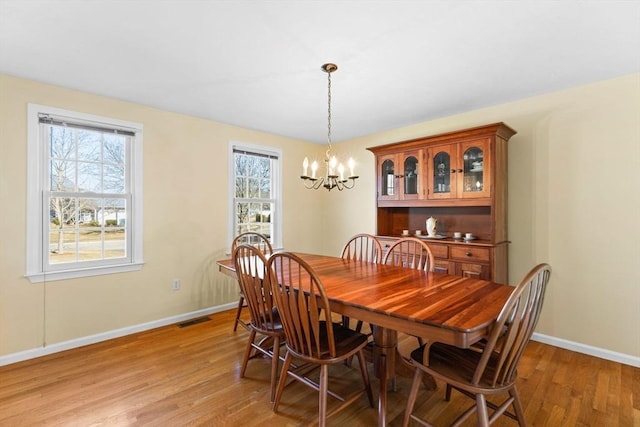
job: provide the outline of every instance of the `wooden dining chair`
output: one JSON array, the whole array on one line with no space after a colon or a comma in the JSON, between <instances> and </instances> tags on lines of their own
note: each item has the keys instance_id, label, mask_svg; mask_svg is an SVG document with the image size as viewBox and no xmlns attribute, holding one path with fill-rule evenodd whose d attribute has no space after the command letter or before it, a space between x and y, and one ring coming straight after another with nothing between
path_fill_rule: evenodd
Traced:
<instances>
[{"instance_id":1,"label":"wooden dining chair","mask_svg":"<svg viewBox=\"0 0 640 427\"><path fill-rule=\"evenodd\" d=\"M371 386L362 350L367 344L367 336L332 321L332 314L327 295L320 280L310 266L295 254L284 252L271 255L269 262L273 291L285 332L287 350L276 393L273 409L276 413L289 376L319 392L319 406L318 423L320 427L325 427L327 418L352 403L366 393L370 406L374 406ZM342 363L355 355L357 356L364 388L346 397L341 397L328 389L328 365ZM319 384L305 375L308 370L307 364L320 366ZM327 402L329 394L342 402L327 414ZM294 357L306 364L302 366L303 371L292 369L291 363Z\"/></svg>"},{"instance_id":2,"label":"wooden dining chair","mask_svg":"<svg viewBox=\"0 0 640 427\"><path fill-rule=\"evenodd\" d=\"M237 246L244 244L252 245L260 250L265 255L269 255L273 253L273 248L267 237L262 234L255 232L246 232L241 234L240 234L233 239L231 247L232 256ZM247 306L241 290L240 291L239 298L233 329L234 333L237 329L238 324L240 324L246 329L250 329L248 325L241 318L242 310Z\"/></svg>"},{"instance_id":3,"label":"wooden dining chair","mask_svg":"<svg viewBox=\"0 0 640 427\"><path fill-rule=\"evenodd\" d=\"M285 336L280 317L276 308L270 286L267 261L262 252L254 246L248 245L238 245L233 254L233 258L240 286L251 315L251 319L249 325L250 331L239 377L244 378L248 361L256 356L265 355L271 358L271 401L274 401L277 374L280 355L280 347L284 340ZM256 342L258 334L263 337L260 341ZM268 345L271 339L273 344Z\"/></svg>"},{"instance_id":4,"label":"wooden dining chair","mask_svg":"<svg viewBox=\"0 0 640 427\"><path fill-rule=\"evenodd\" d=\"M341 258L345 259L370 262L375 263L380 263L382 259L382 247L378 239L373 235L365 233L360 233L351 237L344 247L341 254ZM362 330L363 322L358 319L355 330L359 332ZM344 326L349 326L350 321L348 316L342 316Z\"/></svg>"},{"instance_id":5,"label":"wooden dining chair","mask_svg":"<svg viewBox=\"0 0 640 427\"><path fill-rule=\"evenodd\" d=\"M434 260L432 252L427 243L420 239L413 237L406 237L399 239L389 247L382 260L382 264L394 265L408 268L419 269L426 271L433 271L434 267Z\"/></svg>"},{"instance_id":6,"label":"wooden dining chair","mask_svg":"<svg viewBox=\"0 0 640 427\"><path fill-rule=\"evenodd\" d=\"M349 240L345 245L342 251L341 258L375 263L379 263L382 258L382 246L376 237L370 234L361 233L353 236Z\"/></svg>"},{"instance_id":7,"label":"wooden dining chair","mask_svg":"<svg viewBox=\"0 0 640 427\"><path fill-rule=\"evenodd\" d=\"M538 321L551 271L548 264L540 264L532 269L514 289L491 328L491 332L482 345L469 349L465 349L438 343L420 347L412 352L411 361L416 369L402 425L407 427L411 418L424 425L430 425L412 414L421 380L424 372L447 383L445 398L449 402L452 388L474 399L476 403L461 415L454 424L457 425L467 419L473 412L477 412L477 423L481 426L488 426L503 414L517 420L520 426L526 426L523 410L516 387L517 369L521 357ZM508 397L498 405L488 401L487 397L507 393ZM516 414L506 411L510 406L514 408ZM490 418L488 407L494 411Z\"/></svg>"}]
</instances>

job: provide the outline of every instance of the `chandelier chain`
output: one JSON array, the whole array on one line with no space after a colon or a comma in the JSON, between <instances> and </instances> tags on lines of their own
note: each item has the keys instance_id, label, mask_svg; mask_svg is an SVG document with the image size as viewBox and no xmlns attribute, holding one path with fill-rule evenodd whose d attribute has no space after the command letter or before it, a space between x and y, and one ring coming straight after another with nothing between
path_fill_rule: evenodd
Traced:
<instances>
[{"instance_id":1,"label":"chandelier chain","mask_svg":"<svg viewBox=\"0 0 640 427\"><path fill-rule=\"evenodd\" d=\"M328 83L328 115L327 138L328 143L327 158L331 149L331 115L332 117L331 110L332 99L331 92L331 71L329 71L328 73L327 71Z\"/></svg>"}]
</instances>

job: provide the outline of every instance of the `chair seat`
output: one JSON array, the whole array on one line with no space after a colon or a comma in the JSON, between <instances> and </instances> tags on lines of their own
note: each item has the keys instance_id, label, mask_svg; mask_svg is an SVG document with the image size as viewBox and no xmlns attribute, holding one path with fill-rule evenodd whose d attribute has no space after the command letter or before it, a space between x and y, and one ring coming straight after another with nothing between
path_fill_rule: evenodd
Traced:
<instances>
[{"instance_id":1,"label":"chair seat","mask_svg":"<svg viewBox=\"0 0 640 427\"><path fill-rule=\"evenodd\" d=\"M368 336L335 322L331 322L334 336L336 353L334 358L330 356L329 347L326 330L326 321L320 321L320 354L312 359L314 363L335 363L336 360L340 360L354 354L360 349L366 347L368 340ZM294 356L306 360L311 360L306 355L298 353L295 349L291 348L289 349Z\"/></svg>"},{"instance_id":2,"label":"chair seat","mask_svg":"<svg viewBox=\"0 0 640 427\"><path fill-rule=\"evenodd\" d=\"M276 307L273 307L272 311L273 321L272 323L268 322L263 322L265 325L261 325L252 318L250 322L251 326L259 332L265 334L279 334L284 335L284 330L281 319ZM263 327L269 323L269 328ZM266 316L269 317L268 313Z\"/></svg>"},{"instance_id":3,"label":"chair seat","mask_svg":"<svg viewBox=\"0 0 640 427\"><path fill-rule=\"evenodd\" d=\"M471 349L464 349L449 345L438 343L434 343L430 349L428 370L446 377L449 381L454 380L462 383L471 384L476 370L482 356L482 351ZM499 355L497 353L493 353L481 379L479 383L474 386L489 389L494 389L493 380L495 373L494 365ZM411 352L411 358L419 363L423 362L424 345ZM499 386L496 391L501 389Z\"/></svg>"},{"instance_id":4,"label":"chair seat","mask_svg":"<svg viewBox=\"0 0 640 427\"><path fill-rule=\"evenodd\" d=\"M332 326L336 347L336 357L340 358L346 354L356 351L366 345L368 340L368 336L344 326L339 323L333 322ZM329 358L328 351L328 344L326 338L326 334L322 332L321 337L322 358ZM326 323L325 321L321 321L321 325ZM324 331L324 327L320 330Z\"/></svg>"}]
</instances>

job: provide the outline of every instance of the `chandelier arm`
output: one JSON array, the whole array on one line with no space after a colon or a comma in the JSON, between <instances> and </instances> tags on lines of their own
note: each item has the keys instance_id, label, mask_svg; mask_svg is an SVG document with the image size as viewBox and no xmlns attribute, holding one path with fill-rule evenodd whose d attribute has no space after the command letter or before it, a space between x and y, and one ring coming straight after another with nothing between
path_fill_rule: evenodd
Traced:
<instances>
[{"instance_id":1,"label":"chandelier arm","mask_svg":"<svg viewBox=\"0 0 640 427\"><path fill-rule=\"evenodd\" d=\"M305 188L310 189L317 189L321 186L324 179L322 178L321 178L300 177L303 178L303 181Z\"/></svg>"},{"instance_id":2,"label":"chandelier arm","mask_svg":"<svg viewBox=\"0 0 640 427\"><path fill-rule=\"evenodd\" d=\"M354 188L355 184L355 179L358 177L350 177L349 180L345 180L343 182L343 187L346 189L350 189ZM351 185L347 185L347 184L350 179L351 183Z\"/></svg>"}]
</instances>

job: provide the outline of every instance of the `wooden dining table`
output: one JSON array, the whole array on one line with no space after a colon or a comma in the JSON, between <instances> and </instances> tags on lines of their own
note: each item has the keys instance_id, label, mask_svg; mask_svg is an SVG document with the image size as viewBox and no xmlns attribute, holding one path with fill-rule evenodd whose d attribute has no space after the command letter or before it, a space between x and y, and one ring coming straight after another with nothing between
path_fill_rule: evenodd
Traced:
<instances>
[{"instance_id":1,"label":"wooden dining table","mask_svg":"<svg viewBox=\"0 0 640 427\"><path fill-rule=\"evenodd\" d=\"M388 381L395 380L397 366L402 365L397 348L397 333L401 332L419 337L430 343L439 342L467 348L486 336L490 327L513 290L511 286L478 279L372 263L314 254L296 253L316 272L327 293L332 311L368 323L372 326L374 343L373 348L374 369L380 380L378 407L378 426L387 426L386 414ZM216 261L222 273L235 277L235 267L231 259Z\"/></svg>"}]
</instances>

